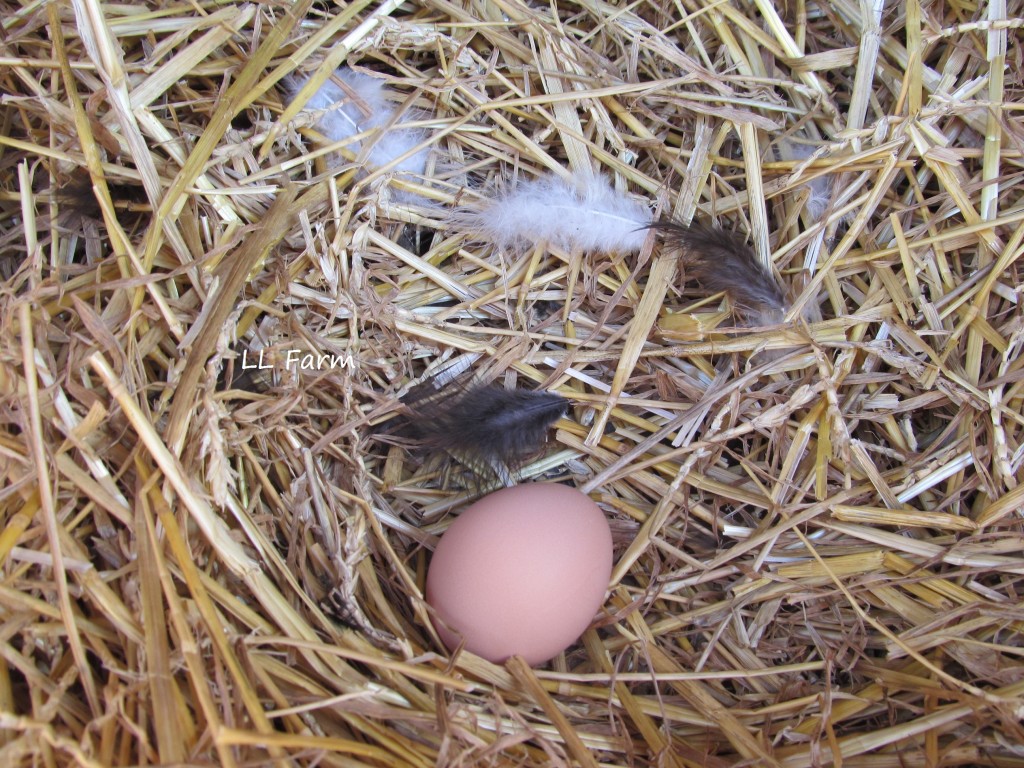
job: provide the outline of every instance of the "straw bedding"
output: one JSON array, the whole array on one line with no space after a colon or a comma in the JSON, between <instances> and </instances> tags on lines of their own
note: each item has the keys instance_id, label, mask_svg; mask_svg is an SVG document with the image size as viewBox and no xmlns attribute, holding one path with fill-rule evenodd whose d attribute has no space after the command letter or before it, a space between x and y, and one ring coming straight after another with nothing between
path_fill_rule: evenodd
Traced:
<instances>
[{"instance_id":1,"label":"straw bedding","mask_svg":"<svg viewBox=\"0 0 1024 768\"><path fill-rule=\"evenodd\" d=\"M74 0L3 5L0 185L3 502L0 527L0 765L241 765L1024 766L1022 631L1022 249L1021 2L748 2L529 3L512 0L108 4ZM523 477L573 482L601 504L616 534L616 565L607 604L578 644L539 670L447 653L432 633L421 593L431 548L453 514L479 490L458 463L424 455L388 428L404 393L446 362L507 386L556 388L574 403ZM787 322L740 328L721 294L709 295L653 235L638 252L606 255L544 245L505 249L446 226L447 213L522 178L596 170L659 216L715 223L743 234L789 290ZM414 118L431 152L422 176L367 170L352 147L326 145L310 113L286 102L291 76L328 76L341 64L386 81L395 109ZM286 365L288 353L336 355L341 364Z\"/></svg>"}]
</instances>

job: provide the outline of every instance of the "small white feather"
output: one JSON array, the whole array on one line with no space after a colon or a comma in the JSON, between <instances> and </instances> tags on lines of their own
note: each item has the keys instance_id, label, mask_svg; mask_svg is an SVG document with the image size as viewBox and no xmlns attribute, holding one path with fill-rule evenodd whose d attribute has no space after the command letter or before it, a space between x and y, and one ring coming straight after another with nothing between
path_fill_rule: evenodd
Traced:
<instances>
[{"instance_id":1,"label":"small white feather","mask_svg":"<svg viewBox=\"0 0 1024 768\"><path fill-rule=\"evenodd\" d=\"M827 211L832 202L833 191L832 177L828 175L819 175L800 187L807 189L808 193L805 209L811 221L818 221ZM799 143L785 138L778 143L778 154L781 160L794 160L802 162L793 170L801 174L806 168L807 163L824 155L827 148L825 145L816 145Z\"/></svg>"},{"instance_id":2,"label":"small white feather","mask_svg":"<svg viewBox=\"0 0 1024 768\"><path fill-rule=\"evenodd\" d=\"M640 250L653 219L648 208L635 199L614 189L606 177L597 175L586 178L574 177L571 182L550 174L535 180L521 182L508 191L474 208L460 208L451 214L450 223L453 228L491 242L504 249L517 248L542 241L567 251L616 253Z\"/></svg>"},{"instance_id":3,"label":"small white feather","mask_svg":"<svg viewBox=\"0 0 1024 768\"><path fill-rule=\"evenodd\" d=\"M425 140L427 133L418 129L402 128L402 122L391 123L396 119L395 102L388 98L389 89L378 79L342 66L307 100L304 109L320 114L315 127L332 143L344 141L356 135L376 128L380 130L376 135L366 140L369 147L363 148L360 141L349 144L352 151L361 154L364 162L371 169L383 167L410 151ZM425 171L430 148L423 148L395 165L394 171L421 176ZM296 77L289 83L290 99L294 97L308 81L308 77ZM406 122L420 119L425 116L417 111L407 111L400 118Z\"/></svg>"}]
</instances>

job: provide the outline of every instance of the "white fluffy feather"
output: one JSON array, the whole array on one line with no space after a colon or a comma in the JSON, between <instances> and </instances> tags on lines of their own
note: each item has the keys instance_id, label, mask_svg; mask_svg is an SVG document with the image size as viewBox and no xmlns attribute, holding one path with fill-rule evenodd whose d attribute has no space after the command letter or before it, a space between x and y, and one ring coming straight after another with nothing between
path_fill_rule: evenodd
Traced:
<instances>
[{"instance_id":1,"label":"white fluffy feather","mask_svg":"<svg viewBox=\"0 0 1024 768\"><path fill-rule=\"evenodd\" d=\"M811 221L818 221L827 211L832 201L833 191L832 177L828 175L820 175L803 184L801 189L807 189L809 193L805 205L805 209ZM823 155L825 150L823 145L802 144L791 140L783 140L778 143L778 155L781 160L789 160L801 161L796 170L802 171L805 167L802 161L810 161Z\"/></svg>"},{"instance_id":2,"label":"white fluffy feather","mask_svg":"<svg viewBox=\"0 0 1024 768\"><path fill-rule=\"evenodd\" d=\"M388 96L388 89L379 79L342 67L318 89L306 103L304 109L320 114L315 127L331 142L341 142L361 133L377 128L382 130L366 140L367 147L362 147L360 141L349 144L350 149L360 155L364 163L371 169L383 167L413 149L427 137L423 130L403 128L401 122L391 125L396 115L395 104ZM425 172L429 149L425 147L398 163L393 170L420 176ZM289 85L292 100L308 81L308 77L296 77ZM408 110L400 119L407 121L421 119L424 114Z\"/></svg>"},{"instance_id":3,"label":"white fluffy feather","mask_svg":"<svg viewBox=\"0 0 1024 768\"><path fill-rule=\"evenodd\" d=\"M647 226L653 221L649 209L635 199L614 189L606 177L598 175L587 178L574 177L572 182L550 175L531 181L521 182L513 188L478 207L457 209L451 216L450 223L454 228L494 243L503 248L514 248L543 241L568 251L613 253L635 251L641 247L647 235Z\"/></svg>"}]
</instances>

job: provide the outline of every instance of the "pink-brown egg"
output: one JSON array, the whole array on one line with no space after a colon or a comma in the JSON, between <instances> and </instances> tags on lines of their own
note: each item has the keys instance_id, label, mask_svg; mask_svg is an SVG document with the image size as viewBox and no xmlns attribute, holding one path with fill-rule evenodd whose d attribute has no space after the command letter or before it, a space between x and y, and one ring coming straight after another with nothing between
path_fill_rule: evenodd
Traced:
<instances>
[{"instance_id":1,"label":"pink-brown egg","mask_svg":"<svg viewBox=\"0 0 1024 768\"><path fill-rule=\"evenodd\" d=\"M514 654L521 656L532 666L547 661L575 642L592 621L604 600L612 568L612 540L609 526L601 510L588 496L573 488L560 484L534 483L506 488L483 497L460 514L442 536L432 558L427 575L426 598L435 611L435 625L444 643L453 650L463 640L467 650L499 664Z\"/></svg>"}]
</instances>

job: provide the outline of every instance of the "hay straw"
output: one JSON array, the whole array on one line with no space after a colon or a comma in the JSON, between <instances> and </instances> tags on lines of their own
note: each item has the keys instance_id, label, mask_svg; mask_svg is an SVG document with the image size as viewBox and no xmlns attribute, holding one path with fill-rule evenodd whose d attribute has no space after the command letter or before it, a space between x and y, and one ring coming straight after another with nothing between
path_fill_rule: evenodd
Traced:
<instances>
[{"instance_id":1,"label":"hay straw","mask_svg":"<svg viewBox=\"0 0 1024 768\"><path fill-rule=\"evenodd\" d=\"M72 2L5 6L0 99L0 460L0 765L653 766L1024 766L1024 555L1024 507L1022 98L1021 0L979 4L836 2L533 3L493 0L264 4ZM423 455L390 431L403 394L445 365L467 366L490 381L561 391L574 405L522 479L572 482L601 504L615 535L615 565L606 603L577 644L538 669L448 651L435 634L422 592L432 549L457 512L481 492L458 464ZM446 228L449 211L516 180L597 173L674 220L711 222L740 231L793 297L785 325L739 328L727 300L703 291L652 235L640 253L606 257L541 245L513 254ZM398 111L413 110L431 153L423 179L364 169L348 148L323 144L303 100L341 64L376 74ZM322 353L343 365L288 368L289 356ZM286 105L284 83L301 73L309 85Z\"/></svg>"}]
</instances>

